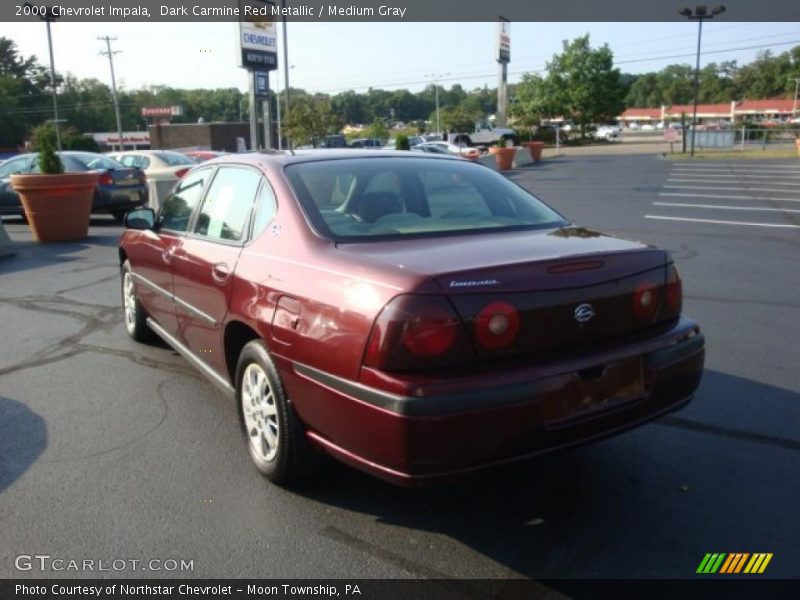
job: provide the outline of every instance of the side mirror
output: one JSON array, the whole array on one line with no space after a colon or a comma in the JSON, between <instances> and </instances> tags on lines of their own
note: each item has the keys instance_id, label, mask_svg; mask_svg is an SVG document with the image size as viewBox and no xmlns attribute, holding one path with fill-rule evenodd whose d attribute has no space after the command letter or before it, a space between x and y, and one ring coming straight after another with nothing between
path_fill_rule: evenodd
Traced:
<instances>
[{"instance_id":1,"label":"side mirror","mask_svg":"<svg viewBox=\"0 0 800 600\"><path fill-rule=\"evenodd\" d=\"M155 211L151 208L142 208L128 212L125 216L124 221L125 228L139 230L154 230L156 220Z\"/></svg>"}]
</instances>

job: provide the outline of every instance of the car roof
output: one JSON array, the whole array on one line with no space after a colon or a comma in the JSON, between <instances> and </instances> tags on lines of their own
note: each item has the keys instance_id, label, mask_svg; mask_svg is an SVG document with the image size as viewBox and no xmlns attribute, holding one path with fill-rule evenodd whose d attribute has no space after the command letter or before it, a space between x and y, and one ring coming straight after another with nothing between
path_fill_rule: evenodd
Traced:
<instances>
[{"instance_id":1,"label":"car roof","mask_svg":"<svg viewBox=\"0 0 800 600\"><path fill-rule=\"evenodd\" d=\"M279 166L329 160L358 159L391 158L398 160L416 159L451 160L461 161L458 157L439 156L431 155L422 158L418 153L413 154L394 150L376 150L340 149L323 149L284 151L267 151L233 154L222 156L203 163L201 165L207 165L231 163L259 165L273 164Z\"/></svg>"}]
</instances>

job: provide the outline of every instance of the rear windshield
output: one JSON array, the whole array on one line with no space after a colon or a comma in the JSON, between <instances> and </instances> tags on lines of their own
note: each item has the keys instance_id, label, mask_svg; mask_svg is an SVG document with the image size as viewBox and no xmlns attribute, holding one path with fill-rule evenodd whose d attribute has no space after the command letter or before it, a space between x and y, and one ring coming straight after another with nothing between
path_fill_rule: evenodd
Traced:
<instances>
[{"instance_id":1,"label":"rear windshield","mask_svg":"<svg viewBox=\"0 0 800 600\"><path fill-rule=\"evenodd\" d=\"M292 164L286 167L286 174L310 220L320 234L336 241L351 241L470 232L475 231L558 227L567 224L563 217L520 187L488 168L465 161L402 157L377 157L330 160Z\"/></svg>"},{"instance_id":2,"label":"rear windshield","mask_svg":"<svg viewBox=\"0 0 800 600\"><path fill-rule=\"evenodd\" d=\"M183 154L177 152L161 151L157 151L153 153L170 166L195 165L196 161Z\"/></svg>"}]
</instances>

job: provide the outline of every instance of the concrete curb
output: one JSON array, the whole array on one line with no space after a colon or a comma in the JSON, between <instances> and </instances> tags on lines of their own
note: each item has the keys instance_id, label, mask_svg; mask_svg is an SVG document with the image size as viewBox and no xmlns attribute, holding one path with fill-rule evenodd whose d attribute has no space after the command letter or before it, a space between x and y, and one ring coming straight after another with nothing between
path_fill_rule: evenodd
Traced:
<instances>
[{"instance_id":1,"label":"concrete curb","mask_svg":"<svg viewBox=\"0 0 800 600\"><path fill-rule=\"evenodd\" d=\"M3 256L15 253L14 244L9 237L4 227L1 216L0 219L0 256Z\"/></svg>"},{"instance_id":2,"label":"concrete curb","mask_svg":"<svg viewBox=\"0 0 800 600\"><path fill-rule=\"evenodd\" d=\"M495 155L487 154L479 157L477 161L494 170L497 170L496 159Z\"/></svg>"},{"instance_id":3,"label":"concrete curb","mask_svg":"<svg viewBox=\"0 0 800 600\"><path fill-rule=\"evenodd\" d=\"M534 162L532 158L531 154L528 148L522 147L520 148L516 148L516 150L513 162L513 168L517 168L529 165Z\"/></svg>"}]
</instances>

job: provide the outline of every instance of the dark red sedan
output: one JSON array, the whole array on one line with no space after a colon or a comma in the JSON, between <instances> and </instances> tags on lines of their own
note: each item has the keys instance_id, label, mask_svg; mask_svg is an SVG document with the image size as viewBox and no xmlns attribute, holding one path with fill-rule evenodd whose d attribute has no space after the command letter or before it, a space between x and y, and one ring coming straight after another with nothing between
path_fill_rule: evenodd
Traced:
<instances>
[{"instance_id":1,"label":"dark red sedan","mask_svg":"<svg viewBox=\"0 0 800 600\"><path fill-rule=\"evenodd\" d=\"M521 459L621 432L686 405L701 380L705 343L697 324L681 315L681 280L670 255L662 250L577 227L517 185L486 167L454 158L382 151L311 151L307 153L230 155L193 167L155 215L149 208L129 213L119 249L126 331L137 341L158 334L237 402L249 453L258 470L273 481L284 482L309 472L319 451L386 480L411 485Z\"/></svg>"}]
</instances>

